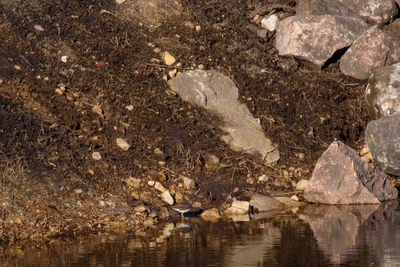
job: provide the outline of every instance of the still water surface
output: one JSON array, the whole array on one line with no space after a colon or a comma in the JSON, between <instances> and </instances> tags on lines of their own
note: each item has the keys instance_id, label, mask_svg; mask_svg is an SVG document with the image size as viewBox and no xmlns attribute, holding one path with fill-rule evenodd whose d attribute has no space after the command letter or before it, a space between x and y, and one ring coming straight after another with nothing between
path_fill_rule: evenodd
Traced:
<instances>
[{"instance_id":1,"label":"still water surface","mask_svg":"<svg viewBox=\"0 0 400 267\"><path fill-rule=\"evenodd\" d=\"M400 266L400 209L397 201L381 205L347 206L309 206L279 214L265 213L251 217L237 218L245 221L205 222L199 218L187 218L166 224L161 229L152 229L147 232L138 231L133 234L113 235L59 247L55 250L27 250L4 254L1 258L1 266Z\"/></svg>"}]
</instances>

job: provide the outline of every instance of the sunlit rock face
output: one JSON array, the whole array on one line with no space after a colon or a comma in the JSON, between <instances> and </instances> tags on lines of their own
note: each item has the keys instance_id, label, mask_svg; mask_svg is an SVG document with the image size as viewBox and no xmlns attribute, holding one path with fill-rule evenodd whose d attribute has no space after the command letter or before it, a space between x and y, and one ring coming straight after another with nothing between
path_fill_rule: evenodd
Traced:
<instances>
[{"instance_id":1,"label":"sunlit rock face","mask_svg":"<svg viewBox=\"0 0 400 267\"><path fill-rule=\"evenodd\" d=\"M178 93L184 100L204 108L222 119L217 123L219 128L225 132L221 135L221 139L228 144L231 149L257 155L264 159L268 163L276 163L279 159L279 152L272 144L271 140L265 136L264 132L258 120L256 120L248 109L246 105L238 101L238 89L232 80L228 77L214 70L205 71L201 70L187 71L179 74L168 82L172 90Z\"/></svg>"},{"instance_id":2,"label":"sunlit rock face","mask_svg":"<svg viewBox=\"0 0 400 267\"><path fill-rule=\"evenodd\" d=\"M276 32L275 48L279 51L279 55L286 56L293 56L311 62L318 70L333 56L336 51L350 46L369 26L362 20L354 17L346 16L320 15L310 15L308 16L297 16L289 17L281 21L278 26Z\"/></svg>"},{"instance_id":3,"label":"sunlit rock face","mask_svg":"<svg viewBox=\"0 0 400 267\"><path fill-rule=\"evenodd\" d=\"M368 164L361 160L357 152L341 142L334 141L318 160L315 167L309 184L305 190L304 196L307 201L315 203L332 204L376 204L389 199L396 199L398 193L390 179L390 177L375 167Z\"/></svg>"}]
</instances>

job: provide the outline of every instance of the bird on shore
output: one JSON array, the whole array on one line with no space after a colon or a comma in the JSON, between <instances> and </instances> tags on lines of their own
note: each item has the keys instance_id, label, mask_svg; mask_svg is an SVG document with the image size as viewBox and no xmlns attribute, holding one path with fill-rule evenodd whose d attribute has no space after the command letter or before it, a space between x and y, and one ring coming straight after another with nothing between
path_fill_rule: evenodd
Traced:
<instances>
[{"instance_id":1,"label":"bird on shore","mask_svg":"<svg viewBox=\"0 0 400 267\"><path fill-rule=\"evenodd\" d=\"M180 213L183 219L184 214L192 209L192 200L189 200L189 201L182 203L177 204L173 206L172 205L172 209Z\"/></svg>"}]
</instances>

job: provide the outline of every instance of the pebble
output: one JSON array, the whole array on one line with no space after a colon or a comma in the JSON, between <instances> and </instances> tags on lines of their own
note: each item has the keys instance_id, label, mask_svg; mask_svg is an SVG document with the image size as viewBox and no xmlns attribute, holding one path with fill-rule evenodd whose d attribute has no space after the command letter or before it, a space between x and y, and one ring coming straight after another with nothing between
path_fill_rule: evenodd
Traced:
<instances>
[{"instance_id":1,"label":"pebble","mask_svg":"<svg viewBox=\"0 0 400 267\"><path fill-rule=\"evenodd\" d=\"M83 192L83 190L79 188L75 189L74 188L74 193L79 195L80 194L84 193Z\"/></svg>"},{"instance_id":2,"label":"pebble","mask_svg":"<svg viewBox=\"0 0 400 267\"><path fill-rule=\"evenodd\" d=\"M298 156L299 160L301 160L301 161L305 159L305 154L303 153L299 153Z\"/></svg>"},{"instance_id":3,"label":"pebble","mask_svg":"<svg viewBox=\"0 0 400 267\"><path fill-rule=\"evenodd\" d=\"M157 47L153 49L153 52L158 54L159 53L161 52L161 49Z\"/></svg>"},{"instance_id":4,"label":"pebble","mask_svg":"<svg viewBox=\"0 0 400 267\"><path fill-rule=\"evenodd\" d=\"M174 57L167 51L165 51L163 57L163 61L164 59L165 64L169 66L175 63L176 61L175 57Z\"/></svg>"},{"instance_id":5,"label":"pebble","mask_svg":"<svg viewBox=\"0 0 400 267\"><path fill-rule=\"evenodd\" d=\"M247 183L251 185L254 184L254 179L250 177L248 177L246 181Z\"/></svg>"},{"instance_id":6,"label":"pebble","mask_svg":"<svg viewBox=\"0 0 400 267\"><path fill-rule=\"evenodd\" d=\"M67 63L68 59L68 56L64 55L61 57L61 61L64 63Z\"/></svg>"},{"instance_id":7,"label":"pebble","mask_svg":"<svg viewBox=\"0 0 400 267\"><path fill-rule=\"evenodd\" d=\"M140 206L136 206L134 209L135 213L136 212L142 213L146 211L146 207L143 205L138 205Z\"/></svg>"},{"instance_id":8,"label":"pebble","mask_svg":"<svg viewBox=\"0 0 400 267\"><path fill-rule=\"evenodd\" d=\"M148 227L153 225L154 224L154 220L151 218L149 218L143 222L143 225Z\"/></svg>"},{"instance_id":9,"label":"pebble","mask_svg":"<svg viewBox=\"0 0 400 267\"><path fill-rule=\"evenodd\" d=\"M63 91L59 88L58 88L56 89L55 90L56 94L61 95L63 95Z\"/></svg>"},{"instance_id":10,"label":"pebble","mask_svg":"<svg viewBox=\"0 0 400 267\"><path fill-rule=\"evenodd\" d=\"M203 157L205 162L205 167L208 168L214 168L218 167L220 160L217 156L212 153L206 152Z\"/></svg>"},{"instance_id":11,"label":"pebble","mask_svg":"<svg viewBox=\"0 0 400 267\"><path fill-rule=\"evenodd\" d=\"M304 191L308 185L309 184L309 180L303 179L302 179L297 183L296 188L296 190L300 191Z\"/></svg>"},{"instance_id":12,"label":"pebble","mask_svg":"<svg viewBox=\"0 0 400 267\"><path fill-rule=\"evenodd\" d=\"M103 111L100 106L96 105L92 107L92 112L98 114L100 116L104 115L103 114Z\"/></svg>"},{"instance_id":13,"label":"pebble","mask_svg":"<svg viewBox=\"0 0 400 267\"><path fill-rule=\"evenodd\" d=\"M3 82L2 78L1 80L0 78L0 84L4 83Z\"/></svg>"},{"instance_id":14,"label":"pebble","mask_svg":"<svg viewBox=\"0 0 400 267\"><path fill-rule=\"evenodd\" d=\"M149 187L150 186L154 186L155 185L155 181L151 181L153 180L149 181L148 182Z\"/></svg>"},{"instance_id":15,"label":"pebble","mask_svg":"<svg viewBox=\"0 0 400 267\"><path fill-rule=\"evenodd\" d=\"M116 0L117 5L118 4L121 4L127 1L125 0Z\"/></svg>"},{"instance_id":16,"label":"pebble","mask_svg":"<svg viewBox=\"0 0 400 267\"><path fill-rule=\"evenodd\" d=\"M266 38L266 36L268 32L266 29L259 29L258 31L257 29L257 33L256 31L258 37L262 38Z\"/></svg>"},{"instance_id":17,"label":"pebble","mask_svg":"<svg viewBox=\"0 0 400 267\"><path fill-rule=\"evenodd\" d=\"M43 27L41 25L37 24L35 26L34 24L34 29L37 31L44 31Z\"/></svg>"},{"instance_id":18,"label":"pebble","mask_svg":"<svg viewBox=\"0 0 400 267\"><path fill-rule=\"evenodd\" d=\"M158 148L155 148L153 152L155 152L153 153L159 156L162 156L164 154L162 150Z\"/></svg>"},{"instance_id":19,"label":"pebble","mask_svg":"<svg viewBox=\"0 0 400 267\"><path fill-rule=\"evenodd\" d=\"M14 65L14 69L17 70L21 70L21 67L18 65Z\"/></svg>"},{"instance_id":20,"label":"pebble","mask_svg":"<svg viewBox=\"0 0 400 267\"><path fill-rule=\"evenodd\" d=\"M129 150L130 146L125 140L121 138L117 138L116 141L117 145L123 150L125 151Z\"/></svg>"},{"instance_id":21,"label":"pebble","mask_svg":"<svg viewBox=\"0 0 400 267\"><path fill-rule=\"evenodd\" d=\"M101 154L98 152L93 152L92 154L92 158L95 160L101 160Z\"/></svg>"},{"instance_id":22,"label":"pebble","mask_svg":"<svg viewBox=\"0 0 400 267\"><path fill-rule=\"evenodd\" d=\"M179 202L183 201L183 194L182 194L178 192L175 194L175 199L178 203Z\"/></svg>"},{"instance_id":23,"label":"pebble","mask_svg":"<svg viewBox=\"0 0 400 267\"><path fill-rule=\"evenodd\" d=\"M299 197L298 199L297 195L294 195L289 198L295 201L299 201Z\"/></svg>"},{"instance_id":24,"label":"pebble","mask_svg":"<svg viewBox=\"0 0 400 267\"><path fill-rule=\"evenodd\" d=\"M194 180L187 177L184 177L183 175L183 180L184 188L186 189L190 189L194 188L195 184Z\"/></svg>"},{"instance_id":25,"label":"pebble","mask_svg":"<svg viewBox=\"0 0 400 267\"><path fill-rule=\"evenodd\" d=\"M261 175L258 179L259 182L266 182L270 179L265 175Z\"/></svg>"},{"instance_id":26,"label":"pebble","mask_svg":"<svg viewBox=\"0 0 400 267\"><path fill-rule=\"evenodd\" d=\"M249 210L250 205L248 201L240 201L234 200L232 203L231 207L228 208L225 212L225 214L229 215L234 214L247 214Z\"/></svg>"},{"instance_id":27,"label":"pebble","mask_svg":"<svg viewBox=\"0 0 400 267\"><path fill-rule=\"evenodd\" d=\"M273 14L272 15L265 17L261 20L261 26L265 29L271 32L275 31L278 24L279 19L278 19L277 15Z\"/></svg>"},{"instance_id":28,"label":"pebble","mask_svg":"<svg viewBox=\"0 0 400 267\"><path fill-rule=\"evenodd\" d=\"M195 32L200 32L201 30L201 26L200 25L196 25L195 30L197 31Z\"/></svg>"},{"instance_id":29,"label":"pebble","mask_svg":"<svg viewBox=\"0 0 400 267\"><path fill-rule=\"evenodd\" d=\"M126 105L126 109L129 111L132 111L134 107L133 105L129 105L127 107Z\"/></svg>"},{"instance_id":30,"label":"pebble","mask_svg":"<svg viewBox=\"0 0 400 267\"><path fill-rule=\"evenodd\" d=\"M214 208L210 209L209 209L202 212L200 216L201 216L201 218L207 221L216 222L221 217L219 213L218 209Z\"/></svg>"},{"instance_id":31,"label":"pebble","mask_svg":"<svg viewBox=\"0 0 400 267\"><path fill-rule=\"evenodd\" d=\"M161 217L164 218L168 218L169 216L169 212L167 208L166 207L162 207L160 213Z\"/></svg>"},{"instance_id":32,"label":"pebble","mask_svg":"<svg viewBox=\"0 0 400 267\"><path fill-rule=\"evenodd\" d=\"M176 76L177 72L177 71L178 70L174 69L170 71L169 70L168 75L171 77L169 78L174 78Z\"/></svg>"},{"instance_id":33,"label":"pebble","mask_svg":"<svg viewBox=\"0 0 400 267\"><path fill-rule=\"evenodd\" d=\"M167 190L164 192L163 192L161 196L162 200L172 206L175 202L173 197L169 191Z\"/></svg>"},{"instance_id":34,"label":"pebble","mask_svg":"<svg viewBox=\"0 0 400 267\"><path fill-rule=\"evenodd\" d=\"M203 70L204 69L204 65L203 64L199 64L198 67L198 69Z\"/></svg>"},{"instance_id":35,"label":"pebble","mask_svg":"<svg viewBox=\"0 0 400 267\"><path fill-rule=\"evenodd\" d=\"M162 193L166 191L166 189L161 183L157 182L155 182L154 188L161 192Z\"/></svg>"}]
</instances>

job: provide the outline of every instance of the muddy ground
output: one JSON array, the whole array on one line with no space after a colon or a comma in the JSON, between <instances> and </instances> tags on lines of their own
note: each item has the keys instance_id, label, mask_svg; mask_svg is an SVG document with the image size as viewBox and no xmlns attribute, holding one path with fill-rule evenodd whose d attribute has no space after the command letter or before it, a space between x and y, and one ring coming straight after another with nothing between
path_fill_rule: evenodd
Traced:
<instances>
[{"instance_id":1,"label":"muddy ground","mask_svg":"<svg viewBox=\"0 0 400 267\"><path fill-rule=\"evenodd\" d=\"M167 215L158 191L147 185L148 180L159 181L179 198L199 202L203 210L214 206L222 211L233 198L246 199L251 192L264 192L273 195L294 191L295 182L310 177L315 162L332 141L339 140L358 150L363 146L363 132L368 121L364 97L365 83L341 75L335 60L321 71L315 71L292 58L279 57L274 47L274 34L270 33L264 39L256 36L257 25L251 20L254 15L265 15L275 10L282 17L294 15L295 1L237 1L233 8L230 0L182 1L182 15L165 20L159 27L149 27L137 17L129 17L111 0L91 1L33 0L17 1L5 0L0 2L0 164L1 168L0 209L0 245L21 244L30 241L42 243L55 238L107 231L116 228L134 229L150 218L150 224L167 220L176 215L171 210ZM279 149L282 158L276 165L266 166L259 158L231 151L219 138L212 115L183 101L169 89L165 79L171 69L161 61L163 51L169 51L181 65L177 70L193 69L202 64L205 69L216 69L233 79L238 87L241 99L260 122L267 135ZM196 187L190 191L180 187L181 175L195 179ZM204 163L210 153L220 158L220 165L209 167ZM123 138L132 146L127 152L116 146L116 138ZM138 186L130 187L125 181L130 177L142 179ZM100 152L101 160L93 160L92 152ZM261 183L256 179L264 174L270 179ZM137 205L145 205L146 211L133 210ZM95 106L101 108L101 113L92 111ZM201 27L196 30L188 22Z\"/></svg>"}]
</instances>

